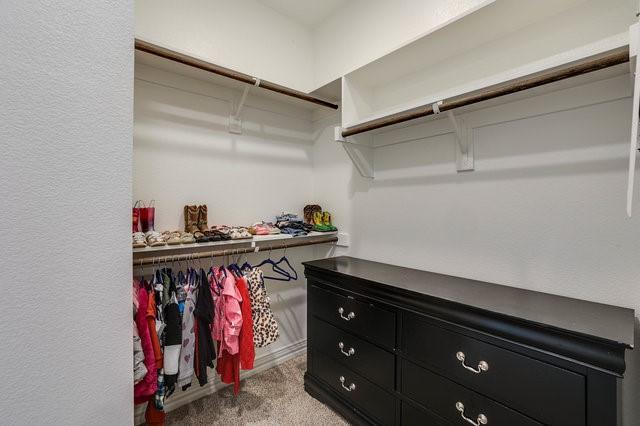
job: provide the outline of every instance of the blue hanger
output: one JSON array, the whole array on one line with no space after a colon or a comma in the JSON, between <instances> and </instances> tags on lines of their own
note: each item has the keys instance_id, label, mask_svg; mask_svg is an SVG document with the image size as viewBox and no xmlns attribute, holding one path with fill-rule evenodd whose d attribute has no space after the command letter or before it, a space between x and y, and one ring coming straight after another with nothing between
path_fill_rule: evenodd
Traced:
<instances>
[{"instance_id":1,"label":"blue hanger","mask_svg":"<svg viewBox=\"0 0 640 426\"><path fill-rule=\"evenodd\" d=\"M283 256L277 263L276 261L275 267L279 270L285 271L290 278L291 276L290 280L297 280L298 276L297 272L290 263L287 257L283 255ZM293 275L292 275L287 271L279 266L283 261L293 273Z\"/></svg>"},{"instance_id":2,"label":"blue hanger","mask_svg":"<svg viewBox=\"0 0 640 426\"><path fill-rule=\"evenodd\" d=\"M241 276L242 275L240 267L239 268L237 264L232 264L228 266L229 271L235 275L237 277Z\"/></svg>"},{"instance_id":3,"label":"blue hanger","mask_svg":"<svg viewBox=\"0 0 640 426\"><path fill-rule=\"evenodd\" d=\"M285 278L278 277L274 277L264 276L264 279L269 279L279 281L291 281L292 279L297 279L297 272L294 278L291 276L289 272L282 268L278 265L284 258L277 262L274 262L271 258L271 249L270 249L268 258L264 260L259 264L254 267L258 268L264 265L268 264L272 266L272 271L280 275Z\"/></svg>"}]
</instances>

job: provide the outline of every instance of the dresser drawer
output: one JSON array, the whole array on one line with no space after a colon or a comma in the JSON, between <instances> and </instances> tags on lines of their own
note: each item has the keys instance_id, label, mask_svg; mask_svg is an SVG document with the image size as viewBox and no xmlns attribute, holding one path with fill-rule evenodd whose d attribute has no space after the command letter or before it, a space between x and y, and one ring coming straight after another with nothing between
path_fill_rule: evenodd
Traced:
<instances>
[{"instance_id":1,"label":"dresser drawer","mask_svg":"<svg viewBox=\"0 0 640 426\"><path fill-rule=\"evenodd\" d=\"M404 313L403 322L402 349L406 357L428 365L441 374L547 424L554 425L585 425L585 380L584 376L551 365L463 335L446 330L415 314Z\"/></svg>"},{"instance_id":2,"label":"dresser drawer","mask_svg":"<svg viewBox=\"0 0 640 426\"><path fill-rule=\"evenodd\" d=\"M337 362L313 349L312 359L314 376L325 382L345 399L371 417L375 419L384 425L393 425L395 422L395 398L390 394L361 376Z\"/></svg>"},{"instance_id":3,"label":"dresser drawer","mask_svg":"<svg viewBox=\"0 0 640 426\"><path fill-rule=\"evenodd\" d=\"M391 391L394 389L395 364L395 356L391 353L323 321L316 318L311 318L309 326L309 337L314 350L320 351L343 364L352 370L362 375L371 381Z\"/></svg>"},{"instance_id":4,"label":"dresser drawer","mask_svg":"<svg viewBox=\"0 0 640 426\"><path fill-rule=\"evenodd\" d=\"M401 417L402 419L401 424L404 426L438 426L448 424L443 419L433 414L421 409L417 408L403 400L401 407L402 413Z\"/></svg>"},{"instance_id":5,"label":"dresser drawer","mask_svg":"<svg viewBox=\"0 0 640 426\"><path fill-rule=\"evenodd\" d=\"M372 304L326 290L311 284L308 291L308 305L311 312L318 317L356 335L367 338L373 342L389 348L395 348L395 312L380 307Z\"/></svg>"},{"instance_id":6,"label":"dresser drawer","mask_svg":"<svg viewBox=\"0 0 640 426\"><path fill-rule=\"evenodd\" d=\"M454 425L469 425L463 416L474 422L483 424L480 420L481 415L487 419L486 424L493 426L528 426L541 424L515 411L419 366L403 359L401 367L401 384L402 393L435 413Z\"/></svg>"}]
</instances>

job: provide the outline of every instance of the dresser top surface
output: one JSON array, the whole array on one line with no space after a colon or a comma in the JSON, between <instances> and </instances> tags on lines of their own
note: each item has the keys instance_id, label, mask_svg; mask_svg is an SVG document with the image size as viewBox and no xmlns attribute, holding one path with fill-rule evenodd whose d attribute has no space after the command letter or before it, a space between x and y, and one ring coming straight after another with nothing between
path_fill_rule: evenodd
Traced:
<instances>
[{"instance_id":1,"label":"dresser top surface","mask_svg":"<svg viewBox=\"0 0 640 426\"><path fill-rule=\"evenodd\" d=\"M633 347L634 337L634 311L630 309L523 289L392 265L344 256L312 261L302 263L308 268L340 274L459 304L536 323L542 325L602 339Z\"/></svg>"}]
</instances>

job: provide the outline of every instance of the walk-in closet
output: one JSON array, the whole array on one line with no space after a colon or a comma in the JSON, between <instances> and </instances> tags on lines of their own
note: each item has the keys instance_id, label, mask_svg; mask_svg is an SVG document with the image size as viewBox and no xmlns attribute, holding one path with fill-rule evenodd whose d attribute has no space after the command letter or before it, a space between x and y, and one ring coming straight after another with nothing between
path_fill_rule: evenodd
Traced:
<instances>
[{"instance_id":1,"label":"walk-in closet","mask_svg":"<svg viewBox=\"0 0 640 426\"><path fill-rule=\"evenodd\" d=\"M2 371L7 386L0 415L6 425L346 425L633 426L640 417L640 356L635 346L640 306L640 177L638 171L640 103L640 2L633 0L403 0L240 0L32 2L0 1L1 96L0 121L0 241L3 247Z\"/></svg>"}]
</instances>

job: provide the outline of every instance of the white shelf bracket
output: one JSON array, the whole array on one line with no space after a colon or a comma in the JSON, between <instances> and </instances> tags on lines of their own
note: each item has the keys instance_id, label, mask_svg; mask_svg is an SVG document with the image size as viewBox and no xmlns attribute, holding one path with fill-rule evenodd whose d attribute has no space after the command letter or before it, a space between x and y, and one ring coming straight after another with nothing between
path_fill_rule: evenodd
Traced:
<instances>
[{"instance_id":1,"label":"white shelf bracket","mask_svg":"<svg viewBox=\"0 0 640 426\"><path fill-rule=\"evenodd\" d=\"M456 139L456 167L458 172L465 171L474 171L474 154L473 131L465 123L463 119L457 118L452 111L447 111L446 114L453 128ZM435 115L437 115L441 113L439 106L443 103L440 101L431 105Z\"/></svg>"},{"instance_id":2,"label":"white shelf bracket","mask_svg":"<svg viewBox=\"0 0 640 426\"><path fill-rule=\"evenodd\" d=\"M373 148L369 146L351 141L342 136L342 127L334 127L334 139L342 145L350 159L362 177L373 179L374 175Z\"/></svg>"},{"instance_id":3,"label":"white shelf bracket","mask_svg":"<svg viewBox=\"0 0 640 426\"><path fill-rule=\"evenodd\" d=\"M235 109L230 115L229 122L229 132L236 134L242 134L242 123L241 114L249 91L252 86L247 85L243 90L242 94L238 103ZM254 86L259 86L261 81L259 78L254 78Z\"/></svg>"}]
</instances>

